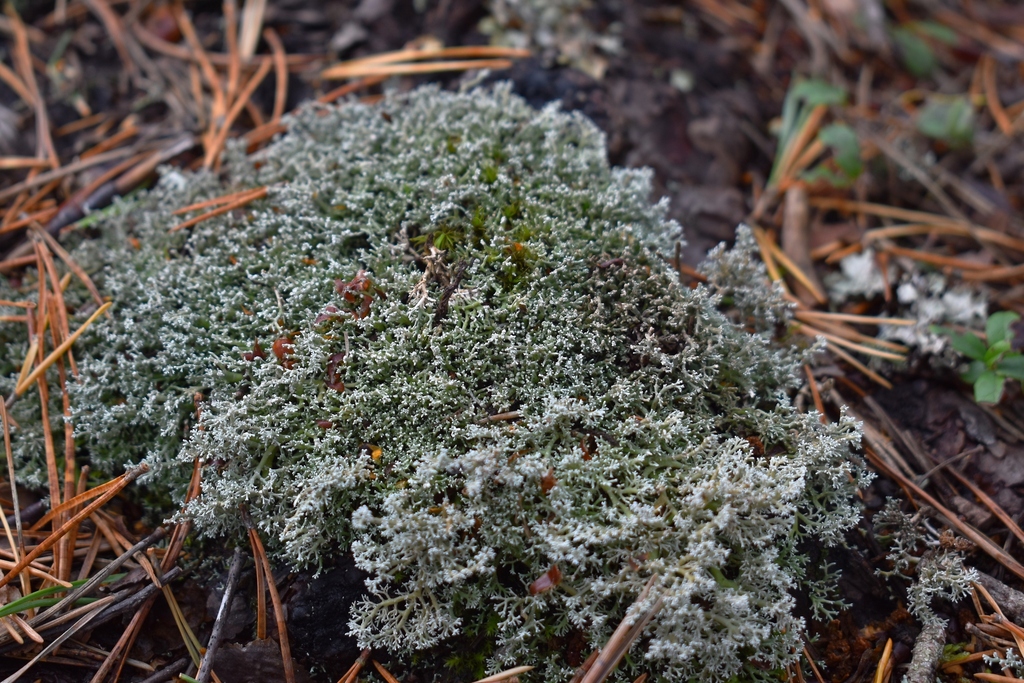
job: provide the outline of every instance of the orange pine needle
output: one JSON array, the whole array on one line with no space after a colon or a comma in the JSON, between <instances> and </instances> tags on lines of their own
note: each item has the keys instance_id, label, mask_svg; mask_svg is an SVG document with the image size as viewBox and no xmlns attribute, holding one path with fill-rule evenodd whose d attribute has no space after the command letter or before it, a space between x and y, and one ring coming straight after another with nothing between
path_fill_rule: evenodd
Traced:
<instances>
[{"instance_id":1,"label":"orange pine needle","mask_svg":"<svg viewBox=\"0 0 1024 683\"><path fill-rule=\"evenodd\" d=\"M105 504L126 486L147 470L148 466L144 464L130 470L116 479L117 485L111 488L100 497L63 524L23 557L12 570L0 578L0 588L8 583L34 560L53 547L68 531Z\"/></svg>"},{"instance_id":2,"label":"orange pine needle","mask_svg":"<svg viewBox=\"0 0 1024 683\"><path fill-rule=\"evenodd\" d=\"M101 306L71 335L66 339L37 366L24 381L24 383L15 389L15 393L20 396L27 388L30 384L42 375L55 360L66 352L78 338L95 320L100 315L112 306L112 302L106 302Z\"/></svg>"},{"instance_id":3,"label":"orange pine needle","mask_svg":"<svg viewBox=\"0 0 1024 683\"><path fill-rule=\"evenodd\" d=\"M513 61L506 59L483 59L479 60L459 60L441 61L418 64L387 64L379 63L343 65L326 70L323 74L324 79L337 80L362 76L399 75L412 75L476 69L486 69L501 70L511 68Z\"/></svg>"},{"instance_id":4,"label":"orange pine needle","mask_svg":"<svg viewBox=\"0 0 1024 683\"><path fill-rule=\"evenodd\" d=\"M284 113L287 99L288 83L288 75L285 49L276 31L268 27L263 31L263 37L271 48L275 71L276 85L274 105L271 120L272 124L279 122Z\"/></svg>"},{"instance_id":5,"label":"orange pine needle","mask_svg":"<svg viewBox=\"0 0 1024 683\"><path fill-rule=\"evenodd\" d=\"M266 186L258 188L252 188L198 202L173 211L172 214L176 216L185 214L195 210L218 206L234 202L258 191L262 189L266 189Z\"/></svg>"},{"instance_id":6,"label":"orange pine needle","mask_svg":"<svg viewBox=\"0 0 1024 683\"><path fill-rule=\"evenodd\" d=\"M253 191L225 205L195 217L177 225L169 229L169 232L175 232L184 229L190 228L210 218L224 214L241 207L255 200L266 197L268 188L264 186Z\"/></svg>"},{"instance_id":7,"label":"orange pine needle","mask_svg":"<svg viewBox=\"0 0 1024 683\"><path fill-rule=\"evenodd\" d=\"M264 61L260 65L256 73L251 77L224 119L223 123L212 138L212 142L206 150L203 167L210 168L218 158L223 147L226 142L231 127L238 116L244 108L245 103L272 68L272 62Z\"/></svg>"}]
</instances>

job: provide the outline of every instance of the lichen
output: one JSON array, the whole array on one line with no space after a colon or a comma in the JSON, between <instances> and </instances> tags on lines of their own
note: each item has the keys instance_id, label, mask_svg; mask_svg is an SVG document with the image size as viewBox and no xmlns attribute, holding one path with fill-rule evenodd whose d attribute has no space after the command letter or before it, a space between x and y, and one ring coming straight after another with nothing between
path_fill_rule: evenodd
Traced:
<instances>
[{"instance_id":1,"label":"lichen","mask_svg":"<svg viewBox=\"0 0 1024 683\"><path fill-rule=\"evenodd\" d=\"M683 287L664 257L678 231L663 203L649 204L650 172L608 168L602 134L585 118L550 107L536 111L501 86L459 95L426 88L373 105L307 106L288 122L290 132L254 157L232 147L221 174L168 172L153 190L97 221L98 239L83 241L76 254L116 303L112 319L98 321L76 349L82 377L73 394L75 433L93 466L109 472L143 459L153 468L148 485L180 495L195 458L202 464L203 493L186 511L210 537L242 535L241 506L247 508L274 556L295 566L319 566L349 549L370 577L349 623L360 644L408 655L470 630L486 635L489 671L511 664L540 664L540 679L561 681L567 666L553 643L572 633L600 646L651 577L663 604L641 645L649 669L661 680L759 675L792 661L803 632L792 595L809 574L801 543L835 544L858 517L850 494L865 473L851 451L859 439L851 419L827 426L791 406L801 356L735 324L719 311L720 294L709 287ZM190 204L265 184L268 197L180 232L173 211ZM548 591L532 583L555 566L562 579Z\"/></svg>"}]
</instances>

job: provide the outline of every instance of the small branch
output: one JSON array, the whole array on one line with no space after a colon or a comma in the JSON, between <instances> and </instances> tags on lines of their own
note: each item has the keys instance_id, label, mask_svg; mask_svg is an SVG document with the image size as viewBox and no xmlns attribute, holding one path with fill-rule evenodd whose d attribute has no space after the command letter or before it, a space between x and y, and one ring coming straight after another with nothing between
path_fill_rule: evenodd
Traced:
<instances>
[{"instance_id":1,"label":"small branch","mask_svg":"<svg viewBox=\"0 0 1024 683\"><path fill-rule=\"evenodd\" d=\"M933 683L936 679L938 664L943 651L946 636L945 629L941 621L936 620L925 625L918 637L914 645L912 657L909 667L903 679L907 683Z\"/></svg>"},{"instance_id":2,"label":"small branch","mask_svg":"<svg viewBox=\"0 0 1024 683\"><path fill-rule=\"evenodd\" d=\"M208 643L202 663L196 678L200 683L208 683L214 661L222 638L224 626L227 620L235 588L237 584L242 564L242 551L240 546L235 549L227 580L224 593Z\"/></svg>"}]
</instances>

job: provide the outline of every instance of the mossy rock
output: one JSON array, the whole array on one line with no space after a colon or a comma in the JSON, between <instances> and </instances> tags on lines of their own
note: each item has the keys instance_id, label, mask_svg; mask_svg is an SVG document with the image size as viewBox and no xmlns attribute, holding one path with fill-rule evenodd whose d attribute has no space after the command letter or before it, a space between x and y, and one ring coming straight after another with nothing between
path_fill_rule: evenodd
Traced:
<instances>
[{"instance_id":1,"label":"mossy rock","mask_svg":"<svg viewBox=\"0 0 1024 683\"><path fill-rule=\"evenodd\" d=\"M314 567L349 549L371 578L349 624L363 646L384 647L399 657L470 635L483 644L488 672L513 664L539 664L531 680L565 680L569 667L556 644L572 636L600 646L650 578L664 604L643 639L646 667L662 680L756 674L792 662L803 630L791 596L806 574L800 542L834 543L858 516L849 496L862 471L850 452L858 438L850 420L830 426L795 410L788 399L802 355L734 324L718 310L715 290L682 286L664 257L680 234L662 204L650 204L650 172L608 168L602 135L587 119L548 108L537 112L502 87L459 94L425 88L372 105L308 106L288 122L289 133L252 157L233 147L220 174L165 173L159 185L96 223L99 238L82 242L75 253L115 302L114 317L98 322L76 349L83 378L73 394L76 433L93 466L112 473L140 459L152 465L149 486L180 497L195 458L202 464L203 493L188 509L202 534L240 537L245 507L279 562ZM195 202L265 185L268 196L182 231L174 211ZM550 591L535 581L554 567L562 577ZM772 302L770 288L759 281L746 284Z\"/></svg>"}]
</instances>

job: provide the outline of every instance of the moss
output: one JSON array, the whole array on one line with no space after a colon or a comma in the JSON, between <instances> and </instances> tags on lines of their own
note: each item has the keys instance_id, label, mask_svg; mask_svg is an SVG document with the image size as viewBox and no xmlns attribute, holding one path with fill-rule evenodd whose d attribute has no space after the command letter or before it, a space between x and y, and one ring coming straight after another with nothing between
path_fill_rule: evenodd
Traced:
<instances>
[{"instance_id":1,"label":"moss","mask_svg":"<svg viewBox=\"0 0 1024 683\"><path fill-rule=\"evenodd\" d=\"M316 565L348 549L371 578L349 625L362 644L405 654L446 646L466 630L486 639L486 669L534 662L538 679L559 680L569 668L554 645L575 633L599 646L652 575L664 603L637 658L667 681L696 676L719 679L791 662L802 631L790 594L805 571L801 542L835 543L857 517L849 496L863 472L849 451L858 439L851 420L828 426L790 406L801 355L748 332L718 312L716 290L683 288L664 259L680 229L665 217L666 204L649 204L649 172L608 168L601 132L581 116L532 109L502 87L458 95L425 89L372 106L308 107L289 122L290 132L253 159L233 148L222 175L166 173L158 187L95 224L103 236L76 251L116 303L116 316L95 326L81 349L82 380L73 393L77 436L96 466L111 472L142 459L154 468L149 485L181 495L194 458L203 464L204 492L187 512L209 536L242 534L239 506L247 506L273 553L296 566ZM269 186L267 198L184 231L168 232L181 206L257 185ZM785 317L784 308L764 285L727 292L759 311ZM764 279L744 255L717 254L713 272L736 270ZM555 565L561 578L549 591L529 587Z\"/></svg>"}]
</instances>

